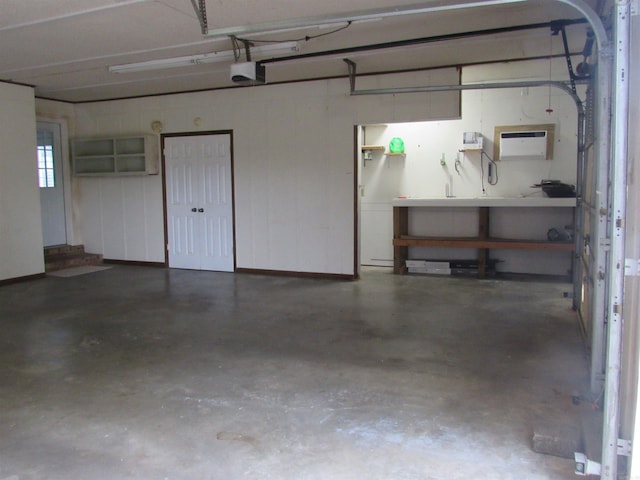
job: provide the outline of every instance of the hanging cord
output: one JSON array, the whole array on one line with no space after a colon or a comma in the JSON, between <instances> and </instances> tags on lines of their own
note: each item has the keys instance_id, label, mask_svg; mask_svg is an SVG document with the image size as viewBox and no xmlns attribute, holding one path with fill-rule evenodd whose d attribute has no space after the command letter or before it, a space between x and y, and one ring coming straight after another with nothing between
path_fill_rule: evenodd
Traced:
<instances>
[{"instance_id":1,"label":"hanging cord","mask_svg":"<svg viewBox=\"0 0 640 480\"><path fill-rule=\"evenodd\" d=\"M352 24L352 21L348 21L347 24L331 31L315 35L309 35L293 39L281 40L276 41L272 40L263 40L251 39L237 38L237 40L242 41L248 41L252 43L266 43L273 44L289 42L293 42L308 41L325 36L337 33L346 29Z\"/></svg>"},{"instance_id":2,"label":"hanging cord","mask_svg":"<svg viewBox=\"0 0 640 480\"><path fill-rule=\"evenodd\" d=\"M482 186L483 194L485 190L484 187L484 174L483 157L486 157L488 161L488 165L493 171L493 175L487 180L488 184L493 186L497 184L499 180L497 163L486 153L482 149L481 154L481 168L482 182Z\"/></svg>"},{"instance_id":3,"label":"hanging cord","mask_svg":"<svg viewBox=\"0 0 640 480\"><path fill-rule=\"evenodd\" d=\"M232 35L230 37L234 57L234 61L238 61L240 57L240 50L238 40L236 36Z\"/></svg>"},{"instance_id":4,"label":"hanging cord","mask_svg":"<svg viewBox=\"0 0 640 480\"><path fill-rule=\"evenodd\" d=\"M481 156L481 161L480 159L481 167L481 185L482 193L485 194L486 194L486 192L484 184L484 169L483 158L482 151Z\"/></svg>"},{"instance_id":5,"label":"hanging cord","mask_svg":"<svg viewBox=\"0 0 640 480\"><path fill-rule=\"evenodd\" d=\"M553 59L552 53L553 53L552 49L553 35L549 35L549 80L551 83L552 77L552 57ZM548 89L548 108L545 110L547 114L551 115L553 113L553 109L551 107L551 84L549 84Z\"/></svg>"},{"instance_id":6,"label":"hanging cord","mask_svg":"<svg viewBox=\"0 0 640 480\"><path fill-rule=\"evenodd\" d=\"M230 36L234 57L234 61L238 61L242 54L243 48L245 53L247 63L251 61L251 53L250 49L253 44L251 41L244 39L237 38L237 36Z\"/></svg>"}]
</instances>

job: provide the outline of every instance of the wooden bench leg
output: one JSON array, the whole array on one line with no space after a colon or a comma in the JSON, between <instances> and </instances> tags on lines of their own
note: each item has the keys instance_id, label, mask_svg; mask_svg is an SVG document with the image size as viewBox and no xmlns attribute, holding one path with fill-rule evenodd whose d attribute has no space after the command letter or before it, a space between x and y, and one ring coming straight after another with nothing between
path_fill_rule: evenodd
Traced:
<instances>
[{"instance_id":1,"label":"wooden bench leg","mask_svg":"<svg viewBox=\"0 0 640 480\"><path fill-rule=\"evenodd\" d=\"M393 207L393 235L394 239L399 238L405 235L408 235L408 207ZM394 274L407 274L406 261L408 258L408 247L404 246L394 246Z\"/></svg>"},{"instance_id":2,"label":"wooden bench leg","mask_svg":"<svg viewBox=\"0 0 640 480\"><path fill-rule=\"evenodd\" d=\"M490 218L489 207L479 207L478 234L479 239L484 240L488 239L490 235ZM489 254L489 250L480 248L478 251L478 278L485 278L488 262Z\"/></svg>"}]
</instances>

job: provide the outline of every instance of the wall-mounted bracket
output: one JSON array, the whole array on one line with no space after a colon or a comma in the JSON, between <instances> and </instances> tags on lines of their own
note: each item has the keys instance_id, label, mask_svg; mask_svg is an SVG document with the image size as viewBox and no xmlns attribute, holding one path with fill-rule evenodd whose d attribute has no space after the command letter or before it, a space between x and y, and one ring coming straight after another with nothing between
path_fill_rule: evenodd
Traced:
<instances>
[{"instance_id":1,"label":"wall-mounted bracket","mask_svg":"<svg viewBox=\"0 0 640 480\"><path fill-rule=\"evenodd\" d=\"M551 34L555 36L561 33L564 50L565 58L570 79L571 88L575 95L576 93L576 80L583 80L591 78L591 70L594 68L587 62L587 58L592 55L592 50L595 39L595 34L590 29L587 33L587 36L584 47L582 52L584 59L577 67L577 73L574 71L565 28L567 22L559 20L557 21L552 21L550 25Z\"/></svg>"},{"instance_id":2,"label":"wall-mounted bracket","mask_svg":"<svg viewBox=\"0 0 640 480\"><path fill-rule=\"evenodd\" d=\"M344 58L343 61L347 64L350 84L350 93L353 93L355 91L356 75L356 63L349 59Z\"/></svg>"},{"instance_id":3,"label":"wall-mounted bracket","mask_svg":"<svg viewBox=\"0 0 640 480\"><path fill-rule=\"evenodd\" d=\"M629 440L622 439L618 439L617 444L617 454L620 456L624 456L628 457L631 456L632 450L632 442Z\"/></svg>"},{"instance_id":4,"label":"wall-mounted bracket","mask_svg":"<svg viewBox=\"0 0 640 480\"><path fill-rule=\"evenodd\" d=\"M624 272L625 276L634 277L640 276L640 259L635 259L627 258L625 259Z\"/></svg>"}]
</instances>

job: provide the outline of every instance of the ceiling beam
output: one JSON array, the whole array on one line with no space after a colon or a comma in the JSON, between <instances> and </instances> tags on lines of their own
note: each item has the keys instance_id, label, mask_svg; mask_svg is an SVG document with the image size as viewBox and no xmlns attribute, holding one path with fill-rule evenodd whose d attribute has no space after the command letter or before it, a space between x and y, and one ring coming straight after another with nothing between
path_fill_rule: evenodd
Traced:
<instances>
[{"instance_id":1,"label":"ceiling beam","mask_svg":"<svg viewBox=\"0 0 640 480\"><path fill-rule=\"evenodd\" d=\"M77 64L124 57L132 55L148 54L149 53L167 51L183 48L198 47L204 45L211 45L219 40L208 39L199 41L147 49L133 50L111 54L80 58L69 60L36 65L18 68L14 68L6 70L0 69L0 74L4 75L16 72L24 72Z\"/></svg>"},{"instance_id":2,"label":"ceiling beam","mask_svg":"<svg viewBox=\"0 0 640 480\"><path fill-rule=\"evenodd\" d=\"M523 2L527 0L436 0L414 4L354 11L335 14L321 15L239 26L227 27L210 30L205 34L207 37L238 36L249 34L270 33L291 29L324 25L337 23L354 22L407 15L421 14L461 9Z\"/></svg>"},{"instance_id":3,"label":"ceiling beam","mask_svg":"<svg viewBox=\"0 0 640 480\"><path fill-rule=\"evenodd\" d=\"M39 25L47 23L72 18L84 15L96 13L111 9L118 8L135 4L149 2L154 0L124 0L117 3L102 6L53 16L16 24L8 25L4 27L0 27L0 31L5 31L28 27Z\"/></svg>"}]
</instances>

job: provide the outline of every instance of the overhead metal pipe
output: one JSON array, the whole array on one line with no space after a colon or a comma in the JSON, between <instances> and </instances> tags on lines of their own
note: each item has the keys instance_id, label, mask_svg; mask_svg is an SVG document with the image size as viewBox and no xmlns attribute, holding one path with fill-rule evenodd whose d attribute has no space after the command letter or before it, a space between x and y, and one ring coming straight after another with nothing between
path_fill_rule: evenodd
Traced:
<instances>
[{"instance_id":1,"label":"overhead metal pipe","mask_svg":"<svg viewBox=\"0 0 640 480\"><path fill-rule=\"evenodd\" d=\"M350 93L354 96L369 95L395 94L440 92L451 91L476 90L491 89L514 88L539 87L550 86L560 89L569 95L577 105L578 111L583 113L582 101L580 99L565 82L548 80L533 80L531 81L505 82L499 82L472 84L424 86L410 87L385 88L360 90L352 89ZM351 84L355 87L355 81Z\"/></svg>"}]
</instances>

